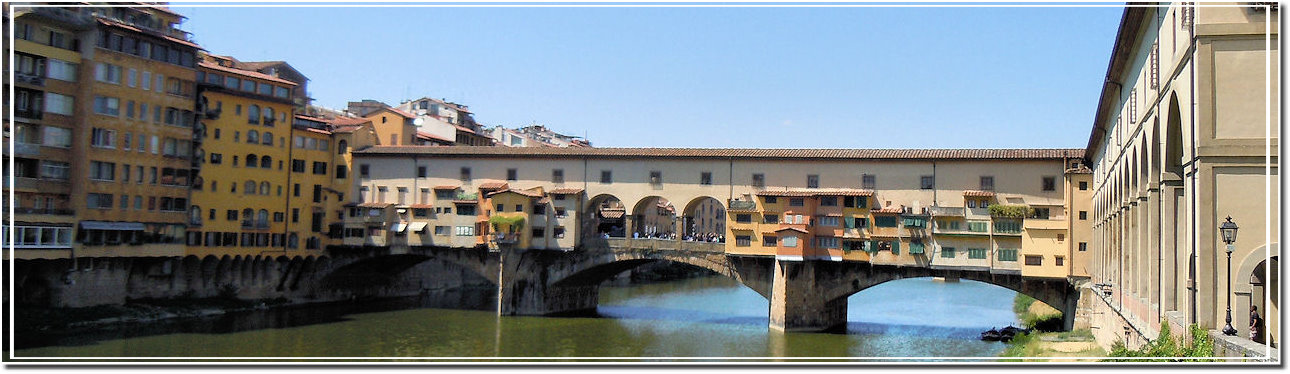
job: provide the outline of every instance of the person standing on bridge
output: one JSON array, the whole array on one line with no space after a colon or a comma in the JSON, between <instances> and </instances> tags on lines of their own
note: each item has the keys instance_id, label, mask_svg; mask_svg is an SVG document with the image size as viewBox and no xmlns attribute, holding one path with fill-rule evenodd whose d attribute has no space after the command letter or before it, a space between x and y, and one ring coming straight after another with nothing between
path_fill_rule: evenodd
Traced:
<instances>
[{"instance_id":1,"label":"person standing on bridge","mask_svg":"<svg viewBox=\"0 0 1290 374\"><path fill-rule=\"evenodd\" d=\"M1250 311L1250 339L1257 343L1263 343L1264 341L1262 333L1263 331L1263 320L1259 315L1257 311L1257 306L1251 304Z\"/></svg>"}]
</instances>

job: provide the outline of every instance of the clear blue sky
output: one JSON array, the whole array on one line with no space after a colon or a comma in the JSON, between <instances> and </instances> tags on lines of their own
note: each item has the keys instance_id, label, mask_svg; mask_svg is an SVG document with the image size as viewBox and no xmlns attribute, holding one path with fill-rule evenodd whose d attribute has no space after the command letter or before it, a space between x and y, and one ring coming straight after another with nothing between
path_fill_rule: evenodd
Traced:
<instances>
[{"instance_id":1,"label":"clear blue sky","mask_svg":"<svg viewBox=\"0 0 1290 374\"><path fill-rule=\"evenodd\" d=\"M1084 148L1122 11L1122 7L891 8L594 8L292 7L187 7L174 3L173 9L189 17L183 26L210 52L249 61L285 60L308 76L315 104L335 108L365 98L393 104L429 95L468 105L482 124L516 127L536 122L563 133L588 136L596 147L907 148Z\"/></svg>"}]
</instances>

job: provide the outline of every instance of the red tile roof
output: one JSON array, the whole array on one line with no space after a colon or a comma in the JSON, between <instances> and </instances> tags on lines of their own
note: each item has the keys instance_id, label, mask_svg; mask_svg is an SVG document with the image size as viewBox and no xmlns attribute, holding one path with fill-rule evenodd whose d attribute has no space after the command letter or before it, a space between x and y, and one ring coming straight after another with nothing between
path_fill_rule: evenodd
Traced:
<instances>
[{"instance_id":1,"label":"red tile roof","mask_svg":"<svg viewBox=\"0 0 1290 374\"><path fill-rule=\"evenodd\" d=\"M548 194L553 195L572 195L582 193L584 189L578 188L556 188L549 191Z\"/></svg>"},{"instance_id":2,"label":"red tile roof","mask_svg":"<svg viewBox=\"0 0 1290 374\"><path fill-rule=\"evenodd\" d=\"M444 185L439 186L433 187L433 189L438 190L455 190L459 188L458 186Z\"/></svg>"},{"instance_id":3,"label":"red tile roof","mask_svg":"<svg viewBox=\"0 0 1290 374\"><path fill-rule=\"evenodd\" d=\"M195 48L199 50L205 50L204 48L192 42L156 32L143 30L131 25L103 18L96 18L97 21L105 25L112 26L132 31L154 36L162 38L170 41Z\"/></svg>"},{"instance_id":4,"label":"red tile roof","mask_svg":"<svg viewBox=\"0 0 1290 374\"><path fill-rule=\"evenodd\" d=\"M428 132L417 131L416 136L421 139L430 140L438 140L443 142L452 143L454 141L440 137L439 137Z\"/></svg>"},{"instance_id":5,"label":"red tile roof","mask_svg":"<svg viewBox=\"0 0 1290 374\"><path fill-rule=\"evenodd\" d=\"M535 191L524 190L512 189L506 189L500 191L489 193L488 196L490 197L504 193L514 193L518 194L532 198L540 198L545 196Z\"/></svg>"},{"instance_id":6,"label":"red tile roof","mask_svg":"<svg viewBox=\"0 0 1290 374\"><path fill-rule=\"evenodd\" d=\"M614 219L623 217L625 215L625 211L606 210L602 210L600 213L601 216L605 218Z\"/></svg>"},{"instance_id":7,"label":"red tile roof","mask_svg":"<svg viewBox=\"0 0 1290 374\"><path fill-rule=\"evenodd\" d=\"M413 204L408 207L415 209L419 209L432 208L435 206L432 204Z\"/></svg>"},{"instance_id":8,"label":"red tile roof","mask_svg":"<svg viewBox=\"0 0 1290 374\"><path fill-rule=\"evenodd\" d=\"M774 231L777 232L789 230L795 231L806 234L810 233L804 229L796 227L788 226L790 227L784 227Z\"/></svg>"},{"instance_id":9,"label":"red tile roof","mask_svg":"<svg viewBox=\"0 0 1290 374\"><path fill-rule=\"evenodd\" d=\"M347 126L358 125L371 122L371 120L366 118L340 117L329 119L324 120L324 121L336 126Z\"/></svg>"},{"instance_id":10,"label":"red tile roof","mask_svg":"<svg viewBox=\"0 0 1290 374\"><path fill-rule=\"evenodd\" d=\"M504 182L487 182L481 183L478 187L478 189L483 190L487 189L492 190L499 190L508 188L508 183Z\"/></svg>"},{"instance_id":11,"label":"red tile roof","mask_svg":"<svg viewBox=\"0 0 1290 374\"><path fill-rule=\"evenodd\" d=\"M965 190L962 196L971 197L994 197L995 195L994 191L971 190Z\"/></svg>"},{"instance_id":12,"label":"red tile roof","mask_svg":"<svg viewBox=\"0 0 1290 374\"><path fill-rule=\"evenodd\" d=\"M334 126L331 131L334 133L351 133L363 127L361 126Z\"/></svg>"},{"instance_id":13,"label":"red tile roof","mask_svg":"<svg viewBox=\"0 0 1290 374\"><path fill-rule=\"evenodd\" d=\"M377 203L374 202L370 203L364 203L358 204L359 207L376 208L384 208L389 207L393 205L393 203Z\"/></svg>"},{"instance_id":14,"label":"red tile roof","mask_svg":"<svg viewBox=\"0 0 1290 374\"><path fill-rule=\"evenodd\" d=\"M781 190L764 190L757 193L757 195L764 196L804 197L817 196L873 196L873 190L862 189L840 188L786 188Z\"/></svg>"},{"instance_id":15,"label":"red tile roof","mask_svg":"<svg viewBox=\"0 0 1290 374\"><path fill-rule=\"evenodd\" d=\"M759 191L756 195L763 196L792 197L809 197L814 195L810 192L797 190L765 190L763 191Z\"/></svg>"},{"instance_id":16,"label":"red tile roof","mask_svg":"<svg viewBox=\"0 0 1290 374\"><path fill-rule=\"evenodd\" d=\"M889 206L881 208L882 209L871 210L871 212L876 213L883 213L898 214L904 212L904 205L892 205L894 206Z\"/></svg>"},{"instance_id":17,"label":"red tile roof","mask_svg":"<svg viewBox=\"0 0 1290 374\"><path fill-rule=\"evenodd\" d=\"M199 67L218 71L226 73L237 74L244 76L273 82L290 86L296 86L296 83L264 74L256 71L233 68L217 65L219 64L203 61L198 63Z\"/></svg>"},{"instance_id":18,"label":"red tile roof","mask_svg":"<svg viewBox=\"0 0 1290 374\"><path fill-rule=\"evenodd\" d=\"M391 146L376 146L354 153L371 156L430 155L449 156L520 158L579 158L586 157L609 158L714 158L763 159L908 159L913 160L936 159L1057 159L1082 157L1084 149L794 149L646 148L514 147L487 147L465 146L439 147Z\"/></svg>"}]
</instances>

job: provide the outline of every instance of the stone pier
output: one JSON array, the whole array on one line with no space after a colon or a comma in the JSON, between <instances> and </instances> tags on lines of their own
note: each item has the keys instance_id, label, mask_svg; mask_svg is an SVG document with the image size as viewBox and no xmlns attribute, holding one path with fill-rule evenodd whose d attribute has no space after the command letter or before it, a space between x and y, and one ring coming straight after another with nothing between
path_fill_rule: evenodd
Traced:
<instances>
[{"instance_id":1,"label":"stone pier","mask_svg":"<svg viewBox=\"0 0 1290 374\"><path fill-rule=\"evenodd\" d=\"M790 261L776 260L774 266L770 307L769 328L776 330L794 332L803 331L828 331L846 327L847 297L827 299L831 293L821 287L832 282L817 282L817 263L813 261Z\"/></svg>"}]
</instances>

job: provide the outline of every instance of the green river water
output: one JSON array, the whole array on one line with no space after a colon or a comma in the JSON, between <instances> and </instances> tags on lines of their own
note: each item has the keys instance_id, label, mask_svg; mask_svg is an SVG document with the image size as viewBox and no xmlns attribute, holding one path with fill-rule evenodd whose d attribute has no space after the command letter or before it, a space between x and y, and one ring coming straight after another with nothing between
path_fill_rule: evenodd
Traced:
<instances>
[{"instance_id":1,"label":"green river water","mask_svg":"<svg viewBox=\"0 0 1290 374\"><path fill-rule=\"evenodd\" d=\"M1014 291L971 281L945 283L926 278L890 282L853 295L849 300L847 333L778 333L767 330L768 302L753 291L721 276L667 282L616 287L603 286L596 317L497 317L485 290L456 295L320 306L310 306L230 314L221 316L111 328L92 333L20 337L16 358L91 358L100 359L136 358L275 358L332 360L477 358L492 359L613 358L619 360L707 357L714 358L803 357L899 357L910 359L995 356L1005 348L1002 343L978 341L979 331L1018 323L1011 309Z\"/></svg>"}]
</instances>

